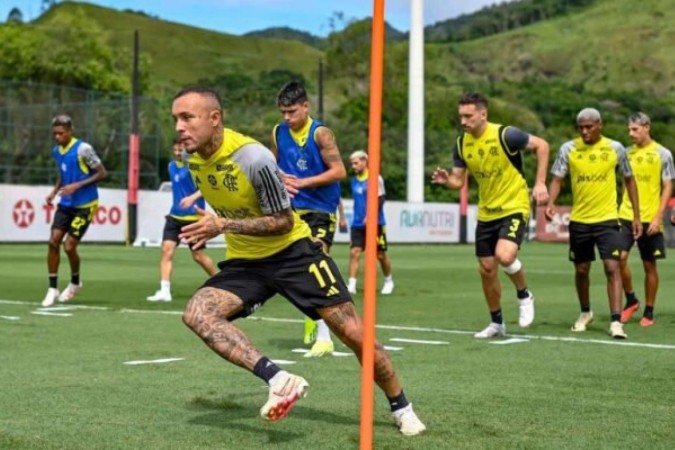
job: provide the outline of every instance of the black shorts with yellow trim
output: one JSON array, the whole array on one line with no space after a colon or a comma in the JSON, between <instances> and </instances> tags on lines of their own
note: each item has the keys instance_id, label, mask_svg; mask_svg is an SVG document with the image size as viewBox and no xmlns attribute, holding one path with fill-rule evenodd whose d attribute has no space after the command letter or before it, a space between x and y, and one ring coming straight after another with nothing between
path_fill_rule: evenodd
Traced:
<instances>
[{"instance_id":1,"label":"black shorts with yellow trim","mask_svg":"<svg viewBox=\"0 0 675 450\"><path fill-rule=\"evenodd\" d=\"M571 221L569 224L569 260L575 263L581 263L595 261L595 247L597 246L601 260L619 260L622 247L622 241L620 231L620 225L618 220L610 220L602 222L589 224Z\"/></svg>"},{"instance_id":2,"label":"black shorts with yellow trim","mask_svg":"<svg viewBox=\"0 0 675 450\"><path fill-rule=\"evenodd\" d=\"M279 294L288 300L305 315L314 320L320 319L317 309L352 301L346 285L335 262L323 250L322 244L309 238L302 238L281 251L268 257L254 260L234 259L223 261L218 264L220 271L204 283L203 287L211 287L231 292L243 300L244 308L227 319L231 320L246 317L259 308L275 294Z\"/></svg>"},{"instance_id":3,"label":"black shorts with yellow trim","mask_svg":"<svg viewBox=\"0 0 675 450\"><path fill-rule=\"evenodd\" d=\"M662 232L647 236L646 231L650 224L648 223L642 223L643 233L637 240L640 256L643 261L655 261L659 259L665 259L666 253L664 236ZM630 252L635 240L633 236L632 226L632 222L622 219L620 221L621 227L620 231L623 251Z\"/></svg>"},{"instance_id":4,"label":"black shorts with yellow trim","mask_svg":"<svg viewBox=\"0 0 675 450\"><path fill-rule=\"evenodd\" d=\"M179 236L181 232L182 227L196 222L196 220L180 220L173 216L168 215L164 217L166 218L165 225L163 231L162 241L172 241L179 245L181 241ZM198 250L192 244L188 243L188 247L192 250ZM202 249L206 248L206 244L204 244L198 248Z\"/></svg>"},{"instance_id":5,"label":"black shorts with yellow trim","mask_svg":"<svg viewBox=\"0 0 675 450\"><path fill-rule=\"evenodd\" d=\"M309 225L313 237L317 238L324 242L329 249L332 245L336 228L336 214L317 211L298 211L301 219Z\"/></svg>"},{"instance_id":6,"label":"black shorts with yellow trim","mask_svg":"<svg viewBox=\"0 0 675 450\"><path fill-rule=\"evenodd\" d=\"M527 218L521 213L517 213L505 217L490 221L478 221L476 226L475 239L475 255L478 257L490 257L495 255L497 242L501 239L512 241L520 247L523 240L527 224Z\"/></svg>"},{"instance_id":7,"label":"black shorts with yellow trim","mask_svg":"<svg viewBox=\"0 0 675 450\"><path fill-rule=\"evenodd\" d=\"M90 206L82 208L65 206L59 204L55 213L51 229L58 229L67 233L71 236L79 240L83 237L92 221L99 203L96 203Z\"/></svg>"},{"instance_id":8,"label":"black shorts with yellow trim","mask_svg":"<svg viewBox=\"0 0 675 450\"><path fill-rule=\"evenodd\" d=\"M365 227L352 227L350 231L350 248L358 247L357 248L365 249L366 236L365 231ZM388 248L388 244L386 232L386 227L378 224L377 233L377 245L378 251L386 252Z\"/></svg>"}]
</instances>

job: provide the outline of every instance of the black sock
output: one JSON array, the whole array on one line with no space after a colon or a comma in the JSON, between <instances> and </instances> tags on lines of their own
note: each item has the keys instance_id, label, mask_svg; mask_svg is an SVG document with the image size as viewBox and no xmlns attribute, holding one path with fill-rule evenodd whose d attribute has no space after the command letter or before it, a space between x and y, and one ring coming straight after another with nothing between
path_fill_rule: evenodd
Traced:
<instances>
[{"instance_id":1,"label":"black sock","mask_svg":"<svg viewBox=\"0 0 675 450\"><path fill-rule=\"evenodd\" d=\"M644 311L644 317L646 317L650 319L653 319L654 306L652 306L646 305Z\"/></svg>"},{"instance_id":2,"label":"black sock","mask_svg":"<svg viewBox=\"0 0 675 450\"><path fill-rule=\"evenodd\" d=\"M611 322L620 321L620 319L621 315L619 311L612 311L611 316Z\"/></svg>"},{"instance_id":3,"label":"black sock","mask_svg":"<svg viewBox=\"0 0 675 450\"><path fill-rule=\"evenodd\" d=\"M390 406L392 412L406 407L409 403L406 398L403 389L398 396L392 397L387 396Z\"/></svg>"},{"instance_id":4,"label":"black sock","mask_svg":"<svg viewBox=\"0 0 675 450\"><path fill-rule=\"evenodd\" d=\"M254 374L269 384L269 380L282 370L275 364L266 357L262 357L255 365L253 371Z\"/></svg>"},{"instance_id":5,"label":"black sock","mask_svg":"<svg viewBox=\"0 0 675 450\"><path fill-rule=\"evenodd\" d=\"M79 273L75 273L77 274L71 274L71 283L75 285L79 285L80 281L80 278Z\"/></svg>"},{"instance_id":6,"label":"black sock","mask_svg":"<svg viewBox=\"0 0 675 450\"><path fill-rule=\"evenodd\" d=\"M57 275L51 275L50 273L49 278L49 287L52 288L57 288Z\"/></svg>"},{"instance_id":7,"label":"black sock","mask_svg":"<svg viewBox=\"0 0 675 450\"><path fill-rule=\"evenodd\" d=\"M530 293L526 286L525 288L524 288L521 290L517 290L517 298L520 299L524 299L529 297L530 295Z\"/></svg>"},{"instance_id":8,"label":"black sock","mask_svg":"<svg viewBox=\"0 0 675 450\"><path fill-rule=\"evenodd\" d=\"M586 306L581 306L581 312L584 313L588 313L592 310L591 309L590 305Z\"/></svg>"},{"instance_id":9,"label":"black sock","mask_svg":"<svg viewBox=\"0 0 675 450\"><path fill-rule=\"evenodd\" d=\"M503 320L502 313L501 309L499 309L495 311L490 311L491 321L498 324L503 324Z\"/></svg>"},{"instance_id":10,"label":"black sock","mask_svg":"<svg viewBox=\"0 0 675 450\"><path fill-rule=\"evenodd\" d=\"M636 297L634 292L629 292L631 293L625 293L626 303L626 307L628 307L638 303L638 299Z\"/></svg>"}]
</instances>

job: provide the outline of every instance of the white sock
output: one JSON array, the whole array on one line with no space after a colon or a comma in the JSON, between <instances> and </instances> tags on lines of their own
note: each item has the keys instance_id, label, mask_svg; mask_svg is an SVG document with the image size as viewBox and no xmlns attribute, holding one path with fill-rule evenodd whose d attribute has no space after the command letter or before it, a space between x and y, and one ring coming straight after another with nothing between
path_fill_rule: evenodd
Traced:
<instances>
[{"instance_id":1,"label":"white sock","mask_svg":"<svg viewBox=\"0 0 675 450\"><path fill-rule=\"evenodd\" d=\"M393 282L393 275L390 274L389 276L385 276L384 281L385 283L389 282Z\"/></svg>"},{"instance_id":2,"label":"white sock","mask_svg":"<svg viewBox=\"0 0 675 450\"><path fill-rule=\"evenodd\" d=\"M330 333L330 329L329 328L326 324L324 320L318 320L316 321L317 329L317 341L331 341Z\"/></svg>"},{"instance_id":3,"label":"white sock","mask_svg":"<svg viewBox=\"0 0 675 450\"><path fill-rule=\"evenodd\" d=\"M281 370L278 373L271 378L270 377L269 384L270 386L274 384L280 379L288 375L287 371Z\"/></svg>"},{"instance_id":4,"label":"white sock","mask_svg":"<svg viewBox=\"0 0 675 450\"><path fill-rule=\"evenodd\" d=\"M357 282L356 278L351 278L351 276L348 280L348 284L349 286L353 286L355 287Z\"/></svg>"},{"instance_id":5,"label":"white sock","mask_svg":"<svg viewBox=\"0 0 675 450\"><path fill-rule=\"evenodd\" d=\"M170 288L171 282L167 280L161 280L160 284L160 288L162 292L170 293Z\"/></svg>"}]
</instances>

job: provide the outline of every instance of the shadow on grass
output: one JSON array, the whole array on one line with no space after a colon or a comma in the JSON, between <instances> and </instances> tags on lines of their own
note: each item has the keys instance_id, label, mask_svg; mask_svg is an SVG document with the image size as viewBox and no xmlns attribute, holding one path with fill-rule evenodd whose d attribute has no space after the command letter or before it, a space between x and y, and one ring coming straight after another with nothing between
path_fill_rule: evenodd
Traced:
<instances>
[{"instance_id":1,"label":"shadow on grass","mask_svg":"<svg viewBox=\"0 0 675 450\"><path fill-rule=\"evenodd\" d=\"M261 431L260 427L247 425L237 419L250 420L259 416L258 404L251 402L241 403L242 396L238 395L236 401L229 398L216 398L196 397L188 404L188 408L194 410L210 410L211 412L194 417L188 423L211 426L224 429L233 428L257 433ZM350 414L337 414L328 410L329 406L324 409L318 409L299 404L293 409L292 416L299 419L313 421L333 425L343 425L351 427L358 426L360 422L358 417ZM376 419L373 425L384 426L391 425L392 422ZM249 393L248 395L244 393L244 397L260 396L257 394ZM260 419L263 424L271 424ZM297 436L298 433L291 433Z\"/></svg>"}]
</instances>

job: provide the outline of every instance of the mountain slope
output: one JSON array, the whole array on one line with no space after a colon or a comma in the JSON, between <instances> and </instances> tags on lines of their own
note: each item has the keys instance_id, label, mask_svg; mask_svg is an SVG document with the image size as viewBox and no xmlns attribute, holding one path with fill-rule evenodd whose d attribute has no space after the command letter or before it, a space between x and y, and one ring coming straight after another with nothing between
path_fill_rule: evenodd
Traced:
<instances>
[{"instance_id":1,"label":"mountain slope","mask_svg":"<svg viewBox=\"0 0 675 450\"><path fill-rule=\"evenodd\" d=\"M139 14L120 11L88 4L65 2L52 8L38 20L37 25L47 27L60 15L72 15L79 11L106 31L106 37L109 43L121 52L131 57L134 30L139 30L141 54L144 59L146 71L151 74L151 84L174 88L178 85L195 82L199 79L208 78L224 72L229 73L239 71L254 73L282 68L301 73L308 78L316 73L317 62L323 54L319 50L296 41L243 37L216 32L164 21Z\"/></svg>"}]
</instances>

